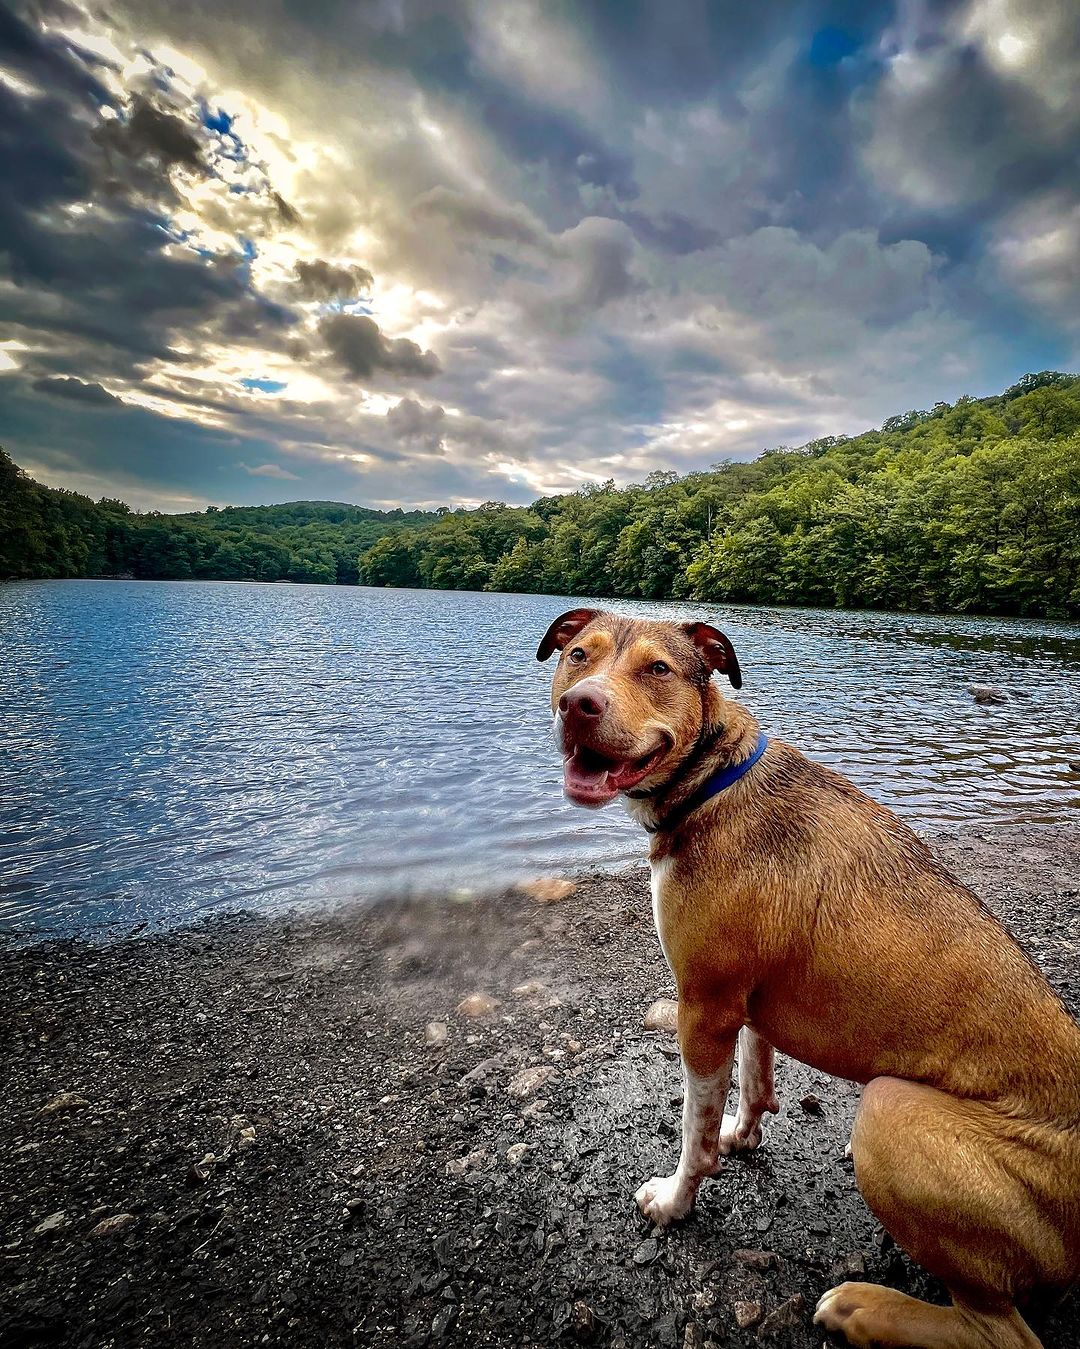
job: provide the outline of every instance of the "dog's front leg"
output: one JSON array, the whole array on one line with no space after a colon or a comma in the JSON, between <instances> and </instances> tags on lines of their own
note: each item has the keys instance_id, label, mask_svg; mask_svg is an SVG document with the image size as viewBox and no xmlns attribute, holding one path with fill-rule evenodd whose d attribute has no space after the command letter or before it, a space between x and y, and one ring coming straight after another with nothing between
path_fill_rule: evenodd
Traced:
<instances>
[{"instance_id":1,"label":"dog's front leg","mask_svg":"<svg viewBox=\"0 0 1080 1349\"><path fill-rule=\"evenodd\" d=\"M666 1177L654 1177L641 1186L634 1197L644 1215L661 1226L682 1218L690 1212L703 1179L716 1173L719 1163L719 1136L724 1107L729 1089L737 1030L719 1034L711 1024L710 1009L679 998L679 1034L684 1080L681 1153L675 1173Z\"/></svg>"},{"instance_id":2,"label":"dog's front leg","mask_svg":"<svg viewBox=\"0 0 1080 1349\"><path fill-rule=\"evenodd\" d=\"M737 1114L724 1116L720 1133L719 1152L726 1157L733 1151L754 1150L762 1142L762 1121L765 1113L777 1113L780 1105L776 1097L773 1072L774 1050L770 1042L747 1025L740 1031L738 1044L739 1092Z\"/></svg>"}]
</instances>

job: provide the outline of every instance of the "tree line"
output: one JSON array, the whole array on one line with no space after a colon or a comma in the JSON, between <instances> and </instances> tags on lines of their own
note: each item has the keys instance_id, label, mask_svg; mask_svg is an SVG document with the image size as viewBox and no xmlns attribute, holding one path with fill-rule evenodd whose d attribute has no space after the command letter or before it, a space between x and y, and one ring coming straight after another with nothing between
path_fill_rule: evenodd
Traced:
<instances>
[{"instance_id":1,"label":"tree line","mask_svg":"<svg viewBox=\"0 0 1080 1349\"><path fill-rule=\"evenodd\" d=\"M1080 377L1045 372L1026 376L1000 396L938 405L889 418L880 429L852 437L828 437L801 447L769 450L751 463L726 463L683 477L661 472L621 490L610 481L515 510L496 503L449 516L422 530L404 528L388 533L360 558L361 578L366 584L799 605L996 613L1059 617L1080 616Z\"/></svg>"},{"instance_id":2,"label":"tree line","mask_svg":"<svg viewBox=\"0 0 1080 1349\"><path fill-rule=\"evenodd\" d=\"M753 462L725 462L683 477L661 471L620 490L610 481L515 508L493 501L473 510L382 513L330 502L229 508L179 516L138 515L116 500L97 502L32 483L0 451L0 574L8 576L132 575L140 577L287 580L432 588L1080 617L1080 377L1045 372L1026 376L1001 395L904 413L863 434L768 450Z\"/></svg>"},{"instance_id":3,"label":"tree line","mask_svg":"<svg viewBox=\"0 0 1080 1349\"><path fill-rule=\"evenodd\" d=\"M435 512L380 511L333 502L297 502L265 507L210 507L203 512L185 514L135 513L121 501L106 499L95 502L76 493L46 487L31 480L0 449L0 578L131 577L138 579L196 579L282 581L356 585L359 580L359 558L386 532L439 519Z\"/></svg>"}]
</instances>

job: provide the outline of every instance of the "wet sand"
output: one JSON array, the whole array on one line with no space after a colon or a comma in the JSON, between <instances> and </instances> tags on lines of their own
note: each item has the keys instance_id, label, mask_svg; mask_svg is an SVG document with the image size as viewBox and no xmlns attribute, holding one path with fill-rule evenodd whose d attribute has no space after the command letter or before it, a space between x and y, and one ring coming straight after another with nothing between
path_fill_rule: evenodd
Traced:
<instances>
[{"instance_id":1,"label":"wet sand","mask_svg":"<svg viewBox=\"0 0 1080 1349\"><path fill-rule=\"evenodd\" d=\"M516 892L462 902L442 898L282 921L245 915L214 919L196 928L98 946L74 942L0 946L6 1107L0 1129L0 1345L538 1345L822 1345L809 1320L817 1296L850 1274L939 1298L938 1290L895 1248L863 1205L844 1154L857 1090L783 1058L777 1075L782 1106L759 1153L736 1159L704 1187L696 1216L670 1231L652 1230L631 1202L638 1182L675 1164L681 1091L674 1037L642 1028L647 1005L674 992L652 928L646 874L585 877L570 898L548 905ZM1080 840L1075 829L1000 827L943 834L933 846L1029 949L1076 1014L1080 1009ZM1049 1349L1072 1349L1080 1340L1080 1298L1054 1309L1033 1307L1031 1317Z\"/></svg>"}]
</instances>

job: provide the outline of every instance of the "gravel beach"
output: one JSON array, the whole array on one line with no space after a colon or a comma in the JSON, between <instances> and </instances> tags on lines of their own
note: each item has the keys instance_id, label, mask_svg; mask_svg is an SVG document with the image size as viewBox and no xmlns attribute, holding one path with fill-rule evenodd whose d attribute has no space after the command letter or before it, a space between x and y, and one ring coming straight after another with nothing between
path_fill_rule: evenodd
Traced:
<instances>
[{"instance_id":1,"label":"gravel beach","mask_svg":"<svg viewBox=\"0 0 1080 1349\"><path fill-rule=\"evenodd\" d=\"M653 932L645 871L584 877L570 896L547 904L519 891L458 901L444 897L288 919L230 915L193 928L99 945L71 942L0 944L6 1096L0 1132L0 1344L7 1346L503 1345L822 1346L809 1318L821 1292L852 1274L940 1299L942 1293L898 1252L863 1205L844 1154L857 1090L782 1057L777 1077L782 1106L759 1153L735 1159L703 1189L696 1216L669 1231L653 1230L632 1204L639 1181L673 1166L678 1150L680 1083L674 1035L643 1027L648 1006L675 993ZM984 900L1037 960L1075 1013L1080 1012L1080 838L1074 828L1046 827L968 829L932 839L936 851ZM1080 1341L1080 1297L1028 1312L1049 1349L1074 1349Z\"/></svg>"}]
</instances>

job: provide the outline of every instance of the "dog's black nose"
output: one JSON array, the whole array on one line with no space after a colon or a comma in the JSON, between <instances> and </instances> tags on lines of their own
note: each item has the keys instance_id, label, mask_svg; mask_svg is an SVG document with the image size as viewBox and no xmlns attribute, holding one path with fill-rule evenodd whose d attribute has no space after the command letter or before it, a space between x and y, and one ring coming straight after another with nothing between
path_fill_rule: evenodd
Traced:
<instances>
[{"instance_id":1,"label":"dog's black nose","mask_svg":"<svg viewBox=\"0 0 1080 1349\"><path fill-rule=\"evenodd\" d=\"M589 719L599 719L607 709L608 703L606 696L596 690L582 689L571 689L559 699L559 708L565 715L572 712Z\"/></svg>"}]
</instances>

